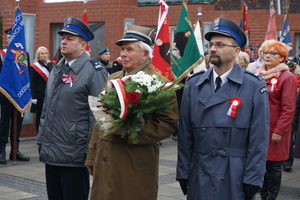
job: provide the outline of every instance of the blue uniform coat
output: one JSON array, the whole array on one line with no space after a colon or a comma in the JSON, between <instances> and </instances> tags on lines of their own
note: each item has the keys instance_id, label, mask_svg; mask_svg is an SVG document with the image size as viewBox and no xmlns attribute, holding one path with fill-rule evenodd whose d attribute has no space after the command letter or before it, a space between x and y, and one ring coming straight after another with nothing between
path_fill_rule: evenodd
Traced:
<instances>
[{"instance_id":1,"label":"blue uniform coat","mask_svg":"<svg viewBox=\"0 0 300 200\"><path fill-rule=\"evenodd\" d=\"M177 179L185 179L189 180L189 185L187 197L188 200L239 200L244 199L243 187L243 183L249 184L262 187L263 182L268 142L269 126L269 111L266 85L262 78L244 70L235 63L232 70L228 76L228 81L215 94L212 79L212 68L205 72L201 72L190 78L184 91L181 107L180 114L178 145ZM234 97L239 97L242 102L237 109L235 118L228 116L227 113L230 107L229 100Z\"/></svg>"}]
</instances>

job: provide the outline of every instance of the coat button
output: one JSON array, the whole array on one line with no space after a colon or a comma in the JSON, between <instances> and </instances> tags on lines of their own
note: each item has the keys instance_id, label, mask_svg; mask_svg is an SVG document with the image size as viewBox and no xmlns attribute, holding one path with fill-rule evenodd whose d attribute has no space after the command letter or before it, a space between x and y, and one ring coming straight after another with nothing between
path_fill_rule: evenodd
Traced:
<instances>
[{"instance_id":1,"label":"coat button","mask_svg":"<svg viewBox=\"0 0 300 200\"><path fill-rule=\"evenodd\" d=\"M201 129L202 132L205 132L206 130L205 126L204 128L203 126Z\"/></svg>"},{"instance_id":2,"label":"coat button","mask_svg":"<svg viewBox=\"0 0 300 200\"><path fill-rule=\"evenodd\" d=\"M220 179L225 180L225 177L224 176Z\"/></svg>"},{"instance_id":3,"label":"coat button","mask_svg":"<svg viewBox=\"0 0 300 200\"><path fill-rule=\"evenodd\" d=\"M103 158L102 161L105 162L107 161L106 158Z\"/></svg>"}]
</instances>

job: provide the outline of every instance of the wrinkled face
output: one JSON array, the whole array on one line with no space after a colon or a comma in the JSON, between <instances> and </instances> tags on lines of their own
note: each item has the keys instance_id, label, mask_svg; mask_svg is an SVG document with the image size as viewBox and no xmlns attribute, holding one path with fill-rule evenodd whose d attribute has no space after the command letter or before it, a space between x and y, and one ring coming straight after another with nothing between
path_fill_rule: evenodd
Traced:
<instances>
[{"instance_id":1,"label":"wrinkled face","mask_svg":"<svg viewBox=\"0 0 300 200\"><path fill-rule=\"evenodd\" d=\"M104 52L106 53L101 53L103 54L99 55L101 59L105 61L109 61L110 59L110 52Z\"/></svg>"},{"instance_id":2,"label":"wrinkled face","mask_svg":"<svg viewBox=\"0 0 300 200\"><path fill-rule=\"evenodd\" d=\"M126 71L126 72L130 72L138 67L142 64L148 59L149 53L147 50L142 50L139 45L139 42L122 42L121 46L121 50L120 55L123 62L123 66Z\"/></svg>"},{"instance_id":3,"label":"wrinkled face","mask_svg":"<svg viewBox=\"0 0 300 200\"><path fill-rule=\"evenodd\" d=\"M61 54L69 61L73 59L77 58L83 53L84 53L87 42L78 36L73 35L68 33L63 33L60 48L61 46Z\"/></svg>"},{"instance_id":4,"label":"wrinkled face","mask_svg":"<svg viewBox=\"0 0 300 200\"><path fill-rule=\"evenodd\" d=\"M284 57L281 56L276 50L272 49L268 50L264 50L263 53L263 57L264 63L267 67L269 69L276 67L278 65L283 62L284 58Z\"/></svg>"},{"instance_id":5,"label":"wrinkled face","mask_svg":"<svg viewBox=\"0 0 300 200\"><path fill-rule=\"evenodd\" d=\"M211 39L210 43L215 44L222 44L220 45L212 45L210 49L209 48L210 62L211 63L217 67L233 62L233 61L238 54L240 50L239 51L240 48L239 47L235 47L236 44L233 44L232 39L228 37L219 35L214 35ZM227 46L227 45L231 45L232 46Z\"/></svg>"},{"instance_id":6,"label":"wrinkled face","mask_svg":"<svg viewBox=\"0 0 300 200\"><path fill-rule=\"evenodd\" d=\"M43 49L41 49L38 57L39 59L40 60L45 63L47 62L48 59L49 61L49 56L48 52Z\"/></svg>"}]
</instances>

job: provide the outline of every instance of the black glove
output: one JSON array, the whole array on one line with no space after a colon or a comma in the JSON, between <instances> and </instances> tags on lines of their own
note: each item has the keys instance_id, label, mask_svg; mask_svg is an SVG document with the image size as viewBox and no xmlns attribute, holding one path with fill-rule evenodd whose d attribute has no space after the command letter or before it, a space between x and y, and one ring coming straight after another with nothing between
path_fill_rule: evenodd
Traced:
<instances>
[{"instance_id":1,"label":"black glove","mask_svg":"<svg viewBox=\"0 0 300 200\"><path fill-rule=\"evenodd\" d=\"M188 187L188 180L186 179L177 179L177 181L179 181L180 186L184 195L188 194L187 193Z\"/></svg>"},{"instance_id":2,"label":"black glove","mask_svg":"<svg viewBox=\"0 0 300 200\"><path fill-rule=\"evenodd\" d=\"M259 191L260 187L248 184L243 184L243 189L245 197L245 200L252 200L255 194Z\"/></svg>"}]
</instances>

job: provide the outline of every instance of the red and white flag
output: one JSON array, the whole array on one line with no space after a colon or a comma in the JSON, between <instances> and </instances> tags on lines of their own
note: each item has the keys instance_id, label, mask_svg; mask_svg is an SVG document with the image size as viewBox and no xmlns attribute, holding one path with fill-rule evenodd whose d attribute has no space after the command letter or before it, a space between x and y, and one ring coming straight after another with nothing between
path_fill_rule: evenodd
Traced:
<instances>
[{"instance_id":1,"label":"red and white flag","mask_svg":"<svg viewBox=\"0 0 300 200\"><path fill-rule=\"evenodd\" d=\"M88 24L88 19L87 10L88 9L84 8L83 17L82 15L82 20L87 26ZM89 41L86 47L86 51L89 55L91 51L91 49L90 48Z\"/></svg>"},{"instance_id":2,"label":"red and white flag","mask_svg":"<svg viewBox=\"0 0 300 200\"><path fill-rule=\"evenodd\" d=\"M168 15L167 17L168 13L169 6L162 0L160 0L158 3L160 6L157 31L153 52L153 57L151 61L151 63L154 67L156 71L166 78L171 81L172 79L172 72L170 58L170 37L169 32Z\"/></svg>"},{"instance_id":3,"label":"red and white flag","mask_svg":"<svg viewBox=\"0 0 300 200\"><path fill-rule=\"evenodd\" d=\"M265 38L265 40L269 40L272 39L277 40L277 31L275 18L275 14L276 12L274 8L274 4L273 1L271 1L270 6L270 17L268 27Z\"/></svg>"}]
</instances>

